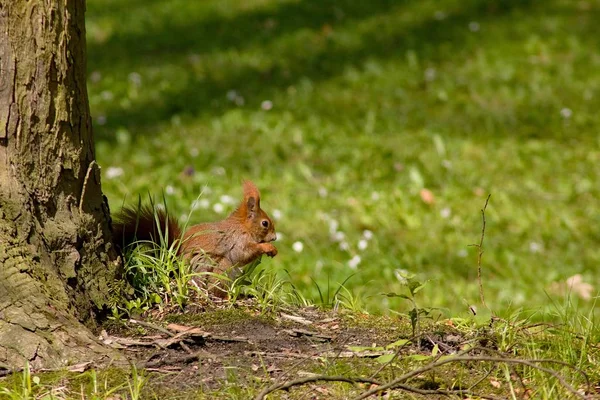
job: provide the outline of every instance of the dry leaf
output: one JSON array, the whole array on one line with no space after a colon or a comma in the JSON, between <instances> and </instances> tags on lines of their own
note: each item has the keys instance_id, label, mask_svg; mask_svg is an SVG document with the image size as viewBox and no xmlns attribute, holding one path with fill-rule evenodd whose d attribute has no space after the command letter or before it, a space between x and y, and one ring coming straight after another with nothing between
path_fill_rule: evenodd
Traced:
<instances>
[{"instance_id":1,"label":"dry leaf","mask_svg":"<svg viewBox=\"0 0 600 400\"><path fill-rule=\"evenodd\" d=\"M432 192L428 189L422 188L419 193L422 200L425 204L431 205L435 203L435 198Z\"/></svg>"},{"instance_id":2,"label":"dry leaf","mask_svg":"<svg viewBox=\"0 0 600 400\"><path fill-rule=\"evenodd\" d=\"M564 282L555 282L550 286L550 290L553 292L564 296L570 293L574 294L585 300L590 300L593 296L594 288L591 284L584 282L582 277L579 273L575 275L570 277Z\"/></svg>"}]
</instances>

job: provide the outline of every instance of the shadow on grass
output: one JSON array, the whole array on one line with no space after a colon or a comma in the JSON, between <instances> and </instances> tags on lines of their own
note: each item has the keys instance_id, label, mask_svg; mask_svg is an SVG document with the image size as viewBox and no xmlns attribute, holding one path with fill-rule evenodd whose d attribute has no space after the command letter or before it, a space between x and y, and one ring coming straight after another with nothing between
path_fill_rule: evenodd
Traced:
<instances>
[{"instance_id":1,"label":"shadow on grass","mask_svg":"<svg viewBox=\"0 0 600 400\"><path fill-rule=\"evenodd\" d=\"M161 24L127 36L116 34L102 44L90 43L88 51L90 69L105 71L114 69L131 72L149 64L158 68L167 65L190 69L189 58L192 54L202 57L218 51L233 49L237 51L252 47L259 57L273 60L267 68L246 64L208 74L202 79L188 79L187 84L161 92L160 99L136 101L129 109L114 106L106 111L110 117L106 126L97 130L99 140L112 140L108 133L118 126L135 127L134 132L146 131L151 127L167 121L175 114L192 115L219 114L234 106L224 98L229 89L243 90L246 106L256 107L263 101L304 79L319 82L336 76L349 66L357 66L369 59L387 60L406 57L406 51L413 51L423 61L439 61L474 47L464 45L480 39L469 31L468 24L472 21L484 22L494 18L510 18L512 10L531 8L535 2L531 0L472 0L463 2L443 18L436 18L435 13L411 16L411 7L418 7L419 1L378 0L369 2L350 0L306 0L292 3L280 3L229 17L213 12L205 13L198 19L175 14ZM381 27L376 24L371 25L362 34L360 42L346 45L334 40L329 40L327 35L337 29L391 13L406 16L398 27ZM319 33L320 46L298 48L284 48L280 54L272 55L274 41L303 30ZM162 3L157 0L143 3L134 1L127 13L132 15L143 8L150 12Z\"/></svg>"}]
</instances>

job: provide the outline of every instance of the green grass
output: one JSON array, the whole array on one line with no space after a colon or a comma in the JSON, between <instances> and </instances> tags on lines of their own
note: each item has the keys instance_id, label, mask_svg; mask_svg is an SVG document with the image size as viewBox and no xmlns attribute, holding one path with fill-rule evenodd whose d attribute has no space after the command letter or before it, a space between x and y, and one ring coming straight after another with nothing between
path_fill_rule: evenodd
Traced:
<instances>
[{"instance_id":1,"label":"green grass","mask_svg":"<svg viewBox=\"0 0 600 400\"><path fill-rule=\"evenodd\" d=\"M272 384L272 376L267 370L273 366L280 366L284 372L276 375L278 381L290 380L310 373L329 376L370 377L385 382L435 363L446 362L456 356L446 353L450 335L458 337L462 345L461 352L477 349L467 355L497 357L505 361L473 360L440 365L405 382L409 386L422 389L467 389L482 395L496 395L500 398L522 398L526 389L530 399L563 399L576 397L557 380L557 375L577 391L587 389L584 372L592 386L600 379L600 354L597 344L600 337L599 325L591 318L578 312L568 303L555 306L561 325L532 324L517 313L505 320L498 320L493 323L479 324L459 318L436 322L428 320L424 325L425 339L421 351L416 351L414 341L410 339L397 339L410 337L410 327L407 321L394 318L349 314L345 317L337 315L345 330L355 329L354 334L369 332L375 342L370 346L341 346L344 352L351 351L358 355L365 351L397 350L397 358L390 353L377 358L319 357L313 360L288 360L256 357L245 361L254 368L252 373L247 365L241 365L237 355L227 351L212 363L214 369L225 371L224 375L196 376L189 365L180 365L185 371L160 372L139 370L135 366L77 372L59 371L31 371L26 364L23 371L0 379L0 400L59 400L92 399L96 400L125 399L250 399ZM240 309L220 310L196 314L181 314L168 316L169 321L208 328L234 326L238 328L251 321L265 317ZM367 390L368 386L357 386L333 382L299 386L288 392L278 392L268 398L306 398L320 393L331 399L350 399ZM530 366L505 362L507 361L547 360L536 364L548 370L544 371ZM427 348L432 338L440 343L440 347ZM397 399L404 392L396 391Z\"/></svg>"},{"instance_id":2,"label":"green grass","mask_svg":"<svg viewBox=\"0 0 600 400\"><path fill-rule=\"evenodd\" d=\"M170 210L185 218L201 192L191 223L222 218L212 207L220 202L228 212L235 207L222 195L240 197L242 178L253 179L262 191L264 209L277 218L279 256L262 264L291 279L295 288L318 303L319 288L334 287L355 273L344 285L372 312L409 311L411 303L380 294L402 292L398 269L430 281L418 294L420 306L447 308L452 316L468 316L468 304L477 304L476 249L467 245L478 242L481 226L479 211L491 192L482 274L487 303L497 312L508 315L508 309L523 309L539 318L553 311L552 301L564 301L554 288L577 273L598 292L600 253L600 167L600 42L597 32L600 1L454 0L395 1L307 0L187 1L87 0L89 90L98 159L103 168L103 187L113 211L149 192L159 196L164 190ZM422 189L431 190L436 202L427 205L419 196ZM593 307L590 300L575 300L584 314ZM360 249L365 230L374 233L366 248ZM302 252L293 251L294 242L303 242ZM348 262L361 256L354 270Z\"/></svg>"}]
</instances>

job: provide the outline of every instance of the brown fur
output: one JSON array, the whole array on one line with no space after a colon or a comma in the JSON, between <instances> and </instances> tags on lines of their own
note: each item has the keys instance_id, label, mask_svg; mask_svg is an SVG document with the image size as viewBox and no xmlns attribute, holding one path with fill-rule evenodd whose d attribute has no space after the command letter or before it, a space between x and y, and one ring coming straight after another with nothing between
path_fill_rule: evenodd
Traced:
<instances>
[{"instance_id":1,"label":"brown fur","mask_svg":"<svg viewBox=\"0 0 600 400\"><path fill-rule=\"evenodd\" d=\"M234 267L241 267L254 261L265 254L273 258L277 253L277 249L270 242L276 239L274 224L267 214L260 207L260 194L253 182L247 181L243 184L244 196L238 208L224 220L195 225L186 230L182 237L181 229L176 220L160 210L155 211L149 206L123 208L115 218L116 222L113 225L113 235L116 245L122 248L136 241L144 240L158 243L160 239L159 229L163 234L168 228L167 243L170 247L176 240L180 240L178 254L190 261L196 272L207 271L222 274L230 273ZM156 224L158 218L159 225Z\"/></svg>"}]
</instances>

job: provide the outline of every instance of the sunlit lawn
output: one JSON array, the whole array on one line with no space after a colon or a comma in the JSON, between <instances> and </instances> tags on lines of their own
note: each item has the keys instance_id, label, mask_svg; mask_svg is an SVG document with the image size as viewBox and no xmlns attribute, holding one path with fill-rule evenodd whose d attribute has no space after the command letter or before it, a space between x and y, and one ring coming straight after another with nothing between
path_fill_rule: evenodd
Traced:
<instances>
[{"instance_id":1,"label":"sunlit lawn","mask_svg":"<svg viewBox=\"0 0 600 400\"><path fill-rule=\"evenodd\" d=\"M600 34L600 1L453 0L411 1L295 0L193 1L87 0L89 92L96 136L97 156L103 169L103 187L113 211L143 195L165 196L171 211L185 217L193 206L192 222L221 218L236 205L242 179L253 179L262 190L264 209L277 219L279 256L262 264L276 270L317 301L316 281L322 291L332 290L352 274L346 285L370 311L406 310L409 305L380 294L405 290L397 277L409 272L428 283L417 299L423 306L447 308L455 315L467 314L469 304L478 304L477 248L467 246L480 241L482 208L489 193L482 280L488 305L495 311L553 309L551 298L561 304L567 278L579 274L592 289L579 283L572 296L589 308L600 284Z\"/></svg>"}]
</instances>

